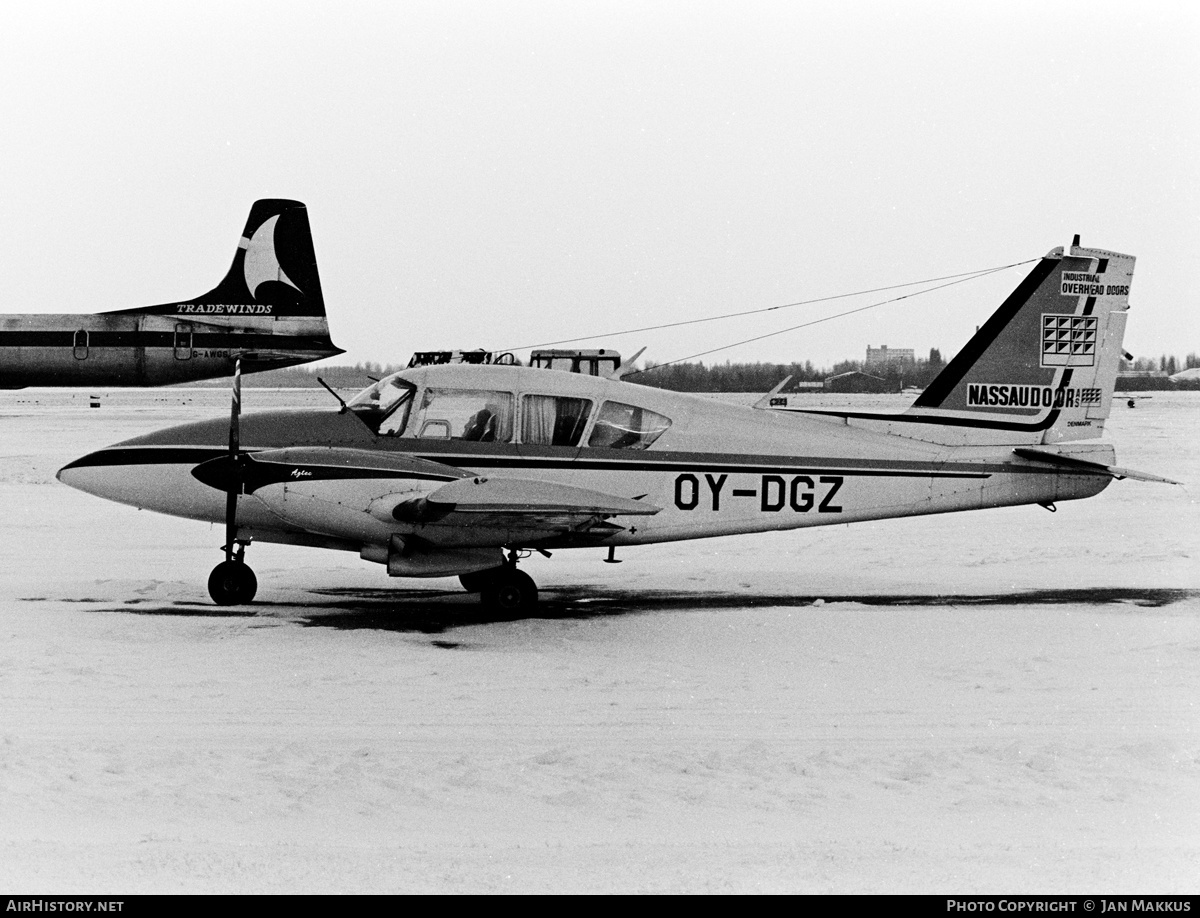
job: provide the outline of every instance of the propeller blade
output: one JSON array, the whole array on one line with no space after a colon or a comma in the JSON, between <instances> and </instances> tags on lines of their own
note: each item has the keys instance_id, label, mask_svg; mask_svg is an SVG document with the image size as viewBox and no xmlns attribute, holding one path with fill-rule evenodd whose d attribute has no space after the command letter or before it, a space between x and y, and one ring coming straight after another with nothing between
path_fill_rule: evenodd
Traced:
<instances>
[{"instance_id":1,"label":"propeller blade","mask_svg":"<svg viewBox=\"0 0 1200 918\"><path fill-rule=\"evenodd\" d=\"M241 405L241 356L235 360L235 369L232 388L232 399L230 429L229 449L231 457L236 457L240 444L239 424Z\"/></svg>"}]
</instances>

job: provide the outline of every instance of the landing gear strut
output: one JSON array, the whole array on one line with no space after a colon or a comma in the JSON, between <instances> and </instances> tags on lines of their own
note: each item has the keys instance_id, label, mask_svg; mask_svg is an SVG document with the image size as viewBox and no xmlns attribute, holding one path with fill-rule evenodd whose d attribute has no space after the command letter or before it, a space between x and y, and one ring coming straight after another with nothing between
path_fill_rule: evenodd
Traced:
<instances>
[{"instance_id":1,"label":"landing gear strut","mask_svg":"<svg viewBox=\"0 0 1200 918\"><path fill-rule=\"evenodd\" d=\"M245 549L249 542L237 539L237 504L244 485L245 456L240 449L241 357L235 358L229 437L227 496L225 520L226 528L225 560L214 568L209 577L208 586L210 595L217 605L247 604L253 600L257 590L257 579L250 567L245 563Z\"/></svg>"},{"instance_id":2,"label":"landing gear strut","mask_svg":"<svg viewBox=\"0 0 1200 918\"><path fill-rule=\"evenodd\" d=\"M532 578L516 567L519 553L511 549L505 563L499 567L460 576L460 581L469 592L479 592L484 606L492 610L505 613L532 612L538 605L538 590Z\"/></svg>"},{"instance_id":3,"label":"landing gear strut","mask_svg":"<svg viewBox=\"0 0 1200 918\"><path fill-rule=\"evenodd\" d=\"M244 558L246 543L240 541L235 552L226 552L230 557L216 566L210 574L208 585L210 595L216 604L221 605L249 604L253 599L257 590L257 579L252 569L245 562Z\"/></svg>"}]
</instances>

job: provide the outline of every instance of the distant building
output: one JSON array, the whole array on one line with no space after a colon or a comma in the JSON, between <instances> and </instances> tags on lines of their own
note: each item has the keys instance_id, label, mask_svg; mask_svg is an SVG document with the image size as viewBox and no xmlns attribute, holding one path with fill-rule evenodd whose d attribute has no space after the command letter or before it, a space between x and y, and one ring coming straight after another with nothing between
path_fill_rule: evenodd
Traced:
<instances>
[{"instance_id":1,"label":"distant building","mask_svg":"<svg viewBox=\"0 0 1200 918\"><path fill-rule=\"evenodd\" d=\"M890 364L915 363L915 354L913 349L907 348L889 348L886 344L878 348L867 347L865 369L881 368Z\"/></svg>"},{"instance_id":2,"label":"distant building","mask_svg":"<svg viewBox=\"0 0 1200 918\"><path fill-rule=\"evenodd\" d=\"M1172 382L1196 381L1200 381L1200 368L1189 368L1175 374L1170 377Z\"/></svg>"},{"instance_id":3,"label":"distant building","mask_svg":"<svg viewBox=\"0 0 1200 918\"><path fill-rule=\"evenodd\" d=\"M891 382L885 379L857 371L853 371L826 378L824 382L824 391L842 393L898 393L902 390L899 382Z\"/></svg>"}]
</instances>

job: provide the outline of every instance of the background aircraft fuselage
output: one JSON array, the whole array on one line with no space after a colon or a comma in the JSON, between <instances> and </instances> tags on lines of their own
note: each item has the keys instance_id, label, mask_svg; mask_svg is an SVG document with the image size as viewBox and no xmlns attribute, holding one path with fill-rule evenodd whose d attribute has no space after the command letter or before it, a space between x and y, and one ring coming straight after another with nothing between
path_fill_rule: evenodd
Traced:
<instances>
[{"instance_id":1,"label":"background aircraft fuselage","mask_svg":"<svg viewBox=\"0 0 1200 918\"><path fill-rule=\"evenodd\" d=\"M243 373L253 373L322 359L342 353L325 334L314 333L311 319L245 317L224 325L162 314L35 314L0 316L0 389L33 386L160 386L231 375L235 356L243 356Z\"/></svg>"}]
</instances>

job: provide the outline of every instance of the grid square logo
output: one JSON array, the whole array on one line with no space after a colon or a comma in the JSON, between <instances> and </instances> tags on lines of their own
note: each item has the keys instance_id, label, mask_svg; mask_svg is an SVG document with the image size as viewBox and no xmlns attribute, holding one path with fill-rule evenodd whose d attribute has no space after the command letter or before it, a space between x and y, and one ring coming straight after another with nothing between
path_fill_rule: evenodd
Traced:
<instances>
[{"instance_id":1,"label":"grid square logo","mask_svg":"<svg viewBox=\"0 0 1200 918\"><path fill-rule=\"evenodd\" d=\"M1054 314L1042 314L1041 367L1089 367L1095 365L1097 338L1097 317Z\"/></svg>"}]
</instances>

